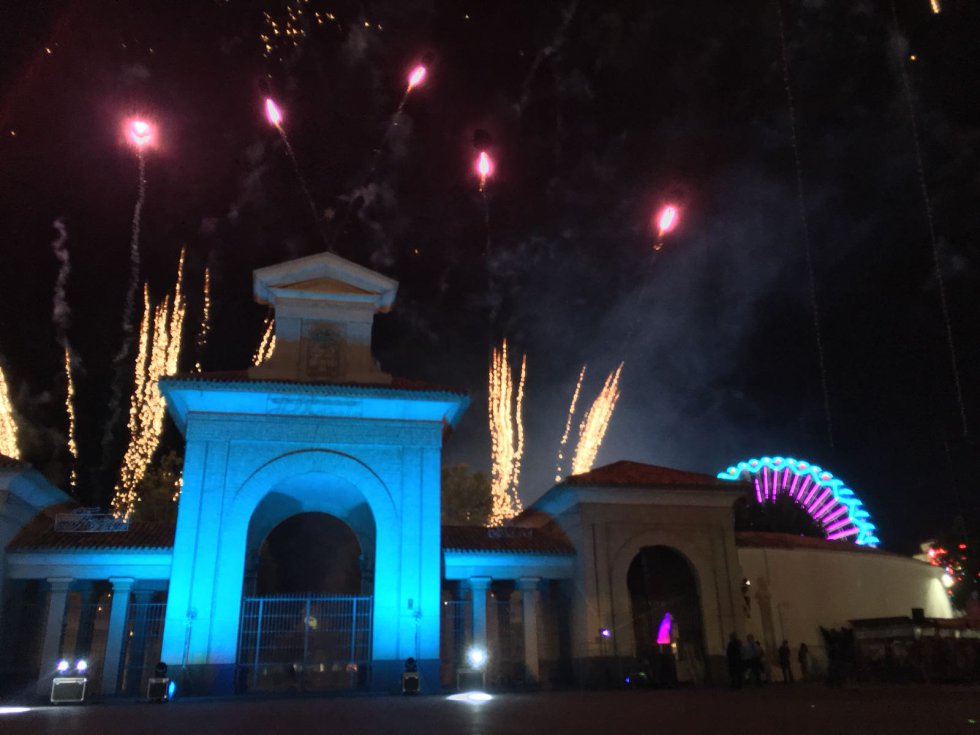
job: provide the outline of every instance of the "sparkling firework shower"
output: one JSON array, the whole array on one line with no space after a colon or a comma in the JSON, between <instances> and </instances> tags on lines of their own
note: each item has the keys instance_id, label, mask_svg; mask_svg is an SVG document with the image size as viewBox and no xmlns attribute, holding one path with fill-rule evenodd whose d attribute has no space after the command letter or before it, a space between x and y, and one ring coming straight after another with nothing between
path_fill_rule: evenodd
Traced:
<instances>
[{"instance_id":1,"label":"sparkling firework shower","mask_svg":"<svg viewBox=\"0 0 980 735\"><path fill-rule=\"evenodd\" d=\"M279 134L294 170L295 175L305 198L319 232L320 217L311 192L299 166L294 150L283 126L284 115L276 102L270 98L266 98L264 103L267 120L275 127Z\"/></svg>"},{"instance_id":2,"label":"sparkling firework shower","mask_svg":"<svg viewBox=\"0 0 980 735\"><path fill-rule=\"evenodd\" d=\"M202 373L202 366L203 355L206 348L211 326L210 321L211 300L210 297L210 271L207 267L205 270L202 293L202 315L195 344L197 354L194 369L194 373Z\"/></svg>"},{"instance_id":3,"label":"sparkling firework shower","mask_svg":"<svg viewBox=\"0 0 980 735\"><path fill-rule=\"evenodd\" d=\"M66 412L68 420L68 436L67 440L68 448L72 458L72 465L69 479L70 487L74 489L77 484L77 465L79 457L76 436L76 416L74 404L75 391L72 370L71 351L66 343L64 349L66 384Z\"/></svg>"},{"instance_id":4,"label":"sparkling firework shower","mask_svg":"<svg viewBox=\"0 0 980 735\"><path fill-rule=\"evenodd\" d=\"M562 478L562 464L565 458L564 455L565 447L569 437L582 384L586 373L586 365L582 366L571 401L564 431L560 441L556 467L555 483L560 482Z\"/></svg>"},{"instance_id":5,"label":"sparkling firework shower","mask_svg":"<svg viewBox=\"0 0 980 735\"><path fill-rule=\"evenodd\" d=\"M131 225L130 252L130 270L123 315L123 345L116 359L122 362L128 353L129 345L129 336L133 330L133 318L135 310L135 299L139 281L140 261L139 245L141 226L141 215L146 196L146 178L145 149L153 142L154 134L152 126L144 120L132 120L129 125L126 134L129 141L136 149L138 158L138 194L134 209Z\"/></svg>"},{"instance_id":6,"label":"sparkling firework shower","mask_svg":"<svg viewBox=\"0 0 980 735\"><path fill-rule=\"evenodd\" d=\"M607 377L603 387L580 425L578 441L572 464L572 474L577 475L591 470L597 454L607 431L610 421L620 395L619 382L624 363L620 363L617 369Z\"/></svg>"},{"instance_id":7,"label":"sparkling firework shower","mask_svg":"<svg viewBox=\"0 0 980 735\"><path fill-rule=\"evenodd\" d=\"M2 367L0 367L0 454L13 459L20 459L20 452L18 444L18 429L9 395L7 382Z\"/></svg>"},{"instance_id":8,"label":"sparkling firework shower","mask_svg":"<svg viewBox=\"0 0 980 735\"><path fill-rule=\"evenodd\" d=\"M252 361L253 366L259 366L271 357L275 349L276 344L275 325L275 320L271 317L267 317L264 324L264 330L258 346L253 356Z\"/></svg>"},{"instance_id":9,"label":"sparkling firework shower","mask_svg":"<svg viewBox=\"0 0 980 735\"><path fill-rule=\"evenodd\" d=\"M493 349L489 377L488 394L489 426L491 438L491 478L492 506L489 525L497 526L521 512L522 504L519 495L519 485L522 460L524 449L523 400L526 371L526 355L522 357L520 373L515 394L513 376L508 357L507 343L505 339L500 349Z\"/></svg>"},{"instance_id":10,"label":"sparkling firework shower","mask_svg":"<svg viewBox=\"0 0 980 735\"><path fill-rule=\"evenodd\" d=\"M144 311L140 330L139 347L134 369L134 388L131 400L129 420L130 441L123 459L112 505L115 515L129 519L139 501L138 488L160 442L165 416L165 402L159 390L158 382L161 376L174 374L178 367L181 337L185 308L182 286L184 256L182 251L172 303L168 295L154 310L151 305L148 289L144 286Z\"/></svg>"},{"instance_id":11,"label":"sparkling firework shower","mask_svg":"<svg viewBox=\"0 0 980 735\"><path fill-rule=\"evenodd\" d=\"M480 151L476 163L476 169L479 179L479 190L482 194L485 190L487 179L493 174L494 164L487 151Z\"/></svg>"},{"instance_id":12,"label":"sparkling firework shower","mask_svg":"<svg viewBox=\"0 0 980 735\"><path fill-rule=\"evenodd\" d=\"M662 209L657 218L656 228L657 232L656 241L654 245L654 250L658 251L662 249L664 245L664 238L676 227L679 215L678 210L674 205L667 205Z\"/></svg>"}]
</instances>

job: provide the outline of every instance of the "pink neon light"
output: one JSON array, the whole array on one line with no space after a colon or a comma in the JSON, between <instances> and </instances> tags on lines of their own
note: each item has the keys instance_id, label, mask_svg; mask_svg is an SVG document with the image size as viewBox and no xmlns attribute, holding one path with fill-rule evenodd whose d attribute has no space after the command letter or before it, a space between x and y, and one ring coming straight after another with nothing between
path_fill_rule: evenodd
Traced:
<instances>
[{"instance_id":1,"label":"pink neon light","mask_svg":"<svg viewBox=\"0 0 980 735\"><path fill-rule=\"evenodd\" d=\"M831 499L826 503L824 504L820 511L813 516L814 520L819 520L823 519L821 523L826 524L828 521L828 519L824 517L830 509L836 507L836 500Z\"/></svg>"},{"instance_id":2,"label":"pink neon light","mask_svg":"<svg viewBox=\"0 0 980 735\"><path fill-rule=\"evenodd\" d=\"M834 533L827 535L827 540L838 540L852 536L856 535L860 532L857 528L852 526L852 527L845 530Z\"/></svg>"},{"instance_id":3,"label":"pink neon light","mask_svg":"<svg viewBox=\"0 0 980 735\"><path fill-rule=\"evenodd\" d=\"M671 641L672 615L668 612L666 612L659 625L657 636L657 645L669 645Z\"/></svg>"},{"instance_id":4,"label":"pink neon light","mask_svg":"<svg viewBox=\"0 0 980 735\"><path fill-rule=\"evenodd\" d=\"M824 488L824 490L817 499L810 505L808 505L808 509L811 513L815 513L816 511L822 504L831 493L831 490L828 488Z\"/></svg>"},{"instance_id":5,"label":"pink neon light","mask_svg":"<svg viewBox=\"0 0 980 735\"><path fill-rule=\"evenodd\" d=\"M793 480L789 491L789 495L791 498L795 498L796 489L799 482L801 475L794 475Z\"/></svg>"},{"instance_id":6,"label":"pink neon light","mask_svg":"<svg viewBox=\"0 0 980 735\"><path fill-rule=\"evenodd\" d=\"M826 530L828 534L846 526L851 522L850 518L845 516L845 517L832 524L826 525Z\"/></svg>"},{"instance_id":7,"label":"pink neon light","mask_svg":"<svg viewBox=\"0 0 980 735\"><path fill-rule=\"evenodd\" d=\"M786 488L790 473L790 469L788 466L783 472L781 484L781 487L784 491Z\"/></svg>"},{"instance_id":8,"label":"pink neon light","mask_svg":"<svg viewBox=\"0 0 980 735\"><path fill-rule=\"evenodd\" d=\"M763 471L763 478L764 496L768 501L770 498L770 487L769 468L764 466Z\"/></svg>"},{"instance_id":9,"label":"pink neon light","mask_svg":"<svg viewBox=\"0 0 980 735\"><path fill-rule=\"evenodd\" d=\"M832 522L839 518L847 513L847 506L843 505L839 505L837 509L835 510L825 518L824 523L827 524Z\"/></svg>"},{"instance_id":10,"label":"pink neon light","mask_svg":"<svg viewBox=\"0 0 980 735\"><path fill-rule=\"evenodd\" d=\"M762 498L762 493L760 485L758 478L754 478L754 484L756 493L757 501L758 503L762 503L763 499Z\"/></svg>"},{"instance_id":11,"label":"pink neon light","mask_svg":"<svg viewBox=\"0 0 980 735\"><path fill-rule=\"evenodd\" d=\"M819 490L821 486L814 483L813 488L807 493L806 497L802 502L805 508L808 506L815 493ZM802 496L805 486L802 488L798 497ZM811 481L813 477L809 476L807 478L807 482Z\"/></svg>"}]
</instances>

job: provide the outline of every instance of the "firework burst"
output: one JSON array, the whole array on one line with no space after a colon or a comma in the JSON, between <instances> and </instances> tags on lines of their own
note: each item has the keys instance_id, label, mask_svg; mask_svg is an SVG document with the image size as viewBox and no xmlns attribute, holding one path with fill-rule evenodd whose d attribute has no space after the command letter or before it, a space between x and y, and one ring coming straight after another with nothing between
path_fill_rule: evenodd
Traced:
<instances>
[{"instance_id":1,"label":"firework burst","mask_svg":"<svg viewBox=\"0 0 980 735\"><path fill-rule=\"evenodd\" d=\"M607 431L610 421L620 395L619 382L624 363L620 363L617 369L608 376L602 389L590 408L580 425L578 441L572 463L572 474L580 474L591 470L597 454Z\"/></svg>"},{"instance_id":2,"label":"firework burst","mask_svg":"<svg viewBox=\"0 0 980 735\"><path fill-rule=\"evenodd\" d=\"M273 317L269 316L265 321L263 333L258 346L253 356L252 362L253 366L258 366L264 363L272 356L276 346L275 321Z\"/></svg>"},{"instance_id":3,"label":"firework burst","mask_svg":"<svg viewBox=\"0 0 980 735\"><path fill-rule=\"evenodd\" d=\"M521 465L524 449L523 400L526 371L526 355L522 358L519 376L516 386L516 397L513 374L508 357L506 339L500 348L492 351L491 366L489 376L489 420L492 467L491 474L492 508L489 524L496 527L521 512L522 508L519 492Z\"/></svg>"},{"instance_id":4,"label":"firework burst","mask_svg":"<svg viewBox=\"0 0 980 735\"><path fill-rule=\"evenodd\" d=\"M144 308L134 372L134 388L130 405L129 424L130 440L121 466L112 504L113 511L118 517L130 518L139 501L138 487L159 445L165 418L165 402L159 390L159 379L164 376L174 374L178 368L182 330L186 306L182 291L184 255L182 251L173 298L168 296L154 309L151 304L148 289L144 286Z\"/></svg>"},{"instance_id":5,"label":"firework burst","mask_svg":"<svg viewBox=\"0 0 980 735\"><path fill-rule=\"evenodd\" d=\"M9 392L4 371L0 367L0 454L13 459L20 459L20 452L18 444L18 428L9 396Z\"/></svg>"},{"instance_id":6,"label":"firework burst","mask_svg":"<svg viewBox=\"0 0 980 735\"><path fill-rule=\"evenodd\" d=\"M560 482L562 477L562 464L565 458L564 452L571 430L576 408L582 385L586 372L586 365L582 366L572 398L564 430L559 445L556 468L555 483Z\"/></svg>"}]
</instances>

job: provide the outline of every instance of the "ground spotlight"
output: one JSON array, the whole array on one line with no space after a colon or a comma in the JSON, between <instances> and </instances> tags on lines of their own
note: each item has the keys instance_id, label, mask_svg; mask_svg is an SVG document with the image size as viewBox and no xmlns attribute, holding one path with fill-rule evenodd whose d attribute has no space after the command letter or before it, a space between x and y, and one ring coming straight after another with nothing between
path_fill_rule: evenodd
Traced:
<instances>
[{"instance_id":1,"label":"ground spotlight","mask_svg":"<svg viewBox=\"0 0 980 735\"><path fill-rule=\"evenodd\" d=\"M56 667L56 673L52 680L50 695L50 700L52 704L67 703L80 703L84 700L86 691L88 662L80 658L75 661L73 668L67 659L60 660Z\"/></svg>"},{"instance_id":2,"label":"ground spotlight","mask_svg":"<svg viewBox=\"0 0 980 735\"><path fill-rule=\"evenodd\" d=\"M162 703L172 700L175 689L175 683L169 678L168 671L168 666L165 662L161 661L156 664L154 671L154 675L148 679L147 688L147 701L152 702Z\"/></svg>"},{"instance_id":3,"label":"ground spotlight","mask_svg":"<svg viewBox=\"0 0 980 735\"><path fill-rule=\"evenodd\" d=\"M493 696L483 691L469 691L451 695L447 697L448 700L453 701L464 702L470 704L480 704L492 700Z\"/></svg>"},{"instance_id":4,"label":"ground spotlight","mask_svg":"<svg viewBox=\"0 0 980 735\"><path fill-rule=\"evenodd\" d=\"M0 706L0 715L11 714L17 714L26 712L30 711L30 707L16 706Z\"/></svg>"}]
</instances>

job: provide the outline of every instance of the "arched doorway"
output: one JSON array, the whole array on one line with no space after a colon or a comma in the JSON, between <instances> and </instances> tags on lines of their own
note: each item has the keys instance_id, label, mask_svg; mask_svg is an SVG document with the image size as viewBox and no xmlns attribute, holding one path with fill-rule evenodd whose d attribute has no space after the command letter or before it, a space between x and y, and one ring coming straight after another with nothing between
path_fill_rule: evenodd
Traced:
<instances>
[{"instance_id":1,"label":"arched doorway","mask_svg":"<svg viewBox=\"0 0 980 735\"><path fill-rule=\"evenodd\" d=\"M240 691L310 691L359 688L368 684L370 670L373 596L372 562L375 531L370 511L359 504L347 505L340 517L330 513L300 509L286 497L273 493L260 504L250 523L238 661Z\"/></svg>"},{"instance_id":2,"label":"arched doorway","mask_svg":"<svg viewBox=\"0 0 980 735\"><path fill-rule=\"evenodd\" d=\"M641 669L651 684L663 686L673 685L680 681L697 681L703 676L704 649L702 612L697 575L689 560L675 549L665 546L649 546L641 549L630 564L627 574L627 585L630 596L637 658Z\"/></svg>"}]
</instances>

